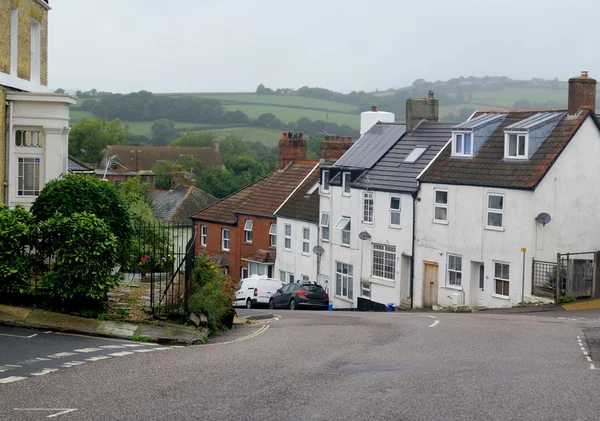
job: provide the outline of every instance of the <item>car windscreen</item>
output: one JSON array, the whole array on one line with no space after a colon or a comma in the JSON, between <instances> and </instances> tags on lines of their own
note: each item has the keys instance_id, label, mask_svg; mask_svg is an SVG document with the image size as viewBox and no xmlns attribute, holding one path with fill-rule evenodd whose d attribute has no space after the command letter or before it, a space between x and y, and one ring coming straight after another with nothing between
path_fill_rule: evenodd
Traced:
<instances>
[{"instance_id":1,"label":"car windscreen","mask_svg":"<svg viewBox=\"0 0 600 421\"><path fill-rule=\"evenodd\" d=\"M306 291L313 292L320 292L324 291L322 287L319 285L302 285L301 288Z\"/></svg>"}]
</instances>

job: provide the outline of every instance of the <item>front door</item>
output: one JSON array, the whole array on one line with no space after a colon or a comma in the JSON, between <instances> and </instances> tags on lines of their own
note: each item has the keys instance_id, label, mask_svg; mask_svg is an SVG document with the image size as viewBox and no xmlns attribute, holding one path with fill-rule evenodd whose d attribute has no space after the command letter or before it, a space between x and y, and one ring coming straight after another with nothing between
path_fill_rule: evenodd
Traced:
<instances>
[{"instance_id":1,"label":"front door","mask_svg":"<svg viewBox=\"0 0 600 421\"><path fill-rule=\"evenodd\" d=\"M436 263L425 262L424 266L423 289L423 308L431 308L435 305L437 305L438 295L438 264Z\"/></svg>"}]
</instances>

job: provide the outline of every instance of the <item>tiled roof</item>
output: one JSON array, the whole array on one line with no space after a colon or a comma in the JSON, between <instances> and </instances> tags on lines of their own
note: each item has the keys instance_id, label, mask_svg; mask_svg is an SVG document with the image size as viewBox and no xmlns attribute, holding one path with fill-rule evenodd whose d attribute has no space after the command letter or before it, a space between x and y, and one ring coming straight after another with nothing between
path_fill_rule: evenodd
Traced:
<instances>
[{"instance_id":1,"label":"tiled roof","mask_svg":"<svg viewBox=\"0 0 600 421\"><path fill-rule=\"evenodd\" d=\"M190 218L194 215L217 201L217 198L193 186L183 185L169 191L152 190L148 192L148 196L154 205L154 214L158 219L172 223L179 224L192 224Z\"/></svg>"},{"instance_id":2,"label":"tiled roof","mask_svg":"<svg viewBox=\"0 0 600 421\"><path fill-rule=\"evenodd\" d=\"M221 200L204 210L196 214L193 218L203 220L231 224L238 223L236 214L240 213L263 216L274 218L273 214L312 170L318 162L314 161L299 161L293 163L282 170L274 172Z\"/></svg>"},{"instance_id":3,"label":"tiled roof","mask_svg":"<svg viewBox=\"0 0 600 421\"><path fill-rule=\"evenodd\" d=\"M247 256L241 259L243 260L255 262L262 263L275 263L275 256L274 251L264 250L258 250Z\"/></svg>"},{"instance_id":4,"label":"tiled roof","mask_svg":"<svg viewBox=\"0 0 600 421\"><path fill-rule=\"evenodd\" d=\"M95 173L95 170L82 162L70 156L68 156L68 171L71 173L91 173L91 174Z\"/></svg>"},{"instance_id":5,"label":"tiled roof","mask_svg":"<svg viewBox=\"0 0 600 421\"><path fill-rule=\"evenodd\" d=\"M320 200L318 188L314 188L318 182L320 173L317 166L313 171L291 196L285 202L277 211L276 216L318 223L319 219L319 204ZM311 194L308 193L313 190Z\"/></svg>"},{"instance_id":6,"label":"tiled roof","mask_svg":"<svg viewBox=\"0 0 600 421\"><path fill-rule=\"evenodd\" d=\"M394 145L372 169L363 173L350 187L361 189L369 189L411 193L417 190L418 186L416 178L427 165L445 145L451 137L451 130L454 125L453 123L422 122L412 132L398 140ZM421 146L427 148L414 163L403 162L415 148Z\"/></svg>"},{"instance_id":7,"label":"tiled roof","mask_svg":"<svg viewBox=\"0 0 600 421\"><path fill-rule=\"evenodd\" d=\"M183 147L161 146L138 146L116 145L109 145L105 151L101 167L104 168L109 157L116 155L119 165L116 171L122 171L127 170L131 171L142 170L152 170L154 166L161 162L167 161L172 162L178 162L182 156L192 156L196 159L202 161L205 167L223 166L223 164L220 154L214 148L206 147Z\"/></svg>"},{"instance_id":8,"label":"tiled roof","mask_svg":"<svg viewBox=\"0 0 600 421\"><path fill-rule=\"evenodd\" d=\"M592 111L588 109L582 110L576 118L563 118L557 123L529 160L504 160L504 128L540 113L566 112L566 110L554 110L500 111L479 111L476 116L485 113L500 113L508 115L483 145L476 155L471 158L451 158L451 144L447 145L437 158L423 174L419 180L423 182L512 188L521 189L534 189L550 168L586 118L590 116L598 123Z\"/></svg>"}]
</instances>

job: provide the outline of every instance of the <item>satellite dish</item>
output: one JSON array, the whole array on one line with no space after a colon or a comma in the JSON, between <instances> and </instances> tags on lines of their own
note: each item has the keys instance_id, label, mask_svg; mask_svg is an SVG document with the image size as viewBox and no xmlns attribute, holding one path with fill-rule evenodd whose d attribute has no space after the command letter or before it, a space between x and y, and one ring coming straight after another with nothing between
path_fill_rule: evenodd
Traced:
<instances>
[{"instance_id":1,"label":"satellite dish","mask_svg":"<svg viewBox=\"0 0 600 421\"><path fill-rule=\"evenodd\" d=\"M362 231L364 232L359 233L359 238L362 240L367 240L371 238L371 235L366 231Z\"/></svg>"},{"instance_id":2,"label":"satellite dish","mask_svg":"<svg viewBox=\"0 0 600 421\"><path fill-rule=\"evenodd\" d=\"M323 247L316 245L318 246L313 247L313 252L318 255L322 255L324 251Z\"/></svg>"},{"instance_id":3,"label":"satellite dish","mask_svg":"<svg viewBox=\"0 0 600 421\"><path fill-rule=\"evenodd\" d=\"M535 220L544 226L547 224L551 222L551 216L547 213L543 212L536 216Z\"/></svg>"}]
</instances>

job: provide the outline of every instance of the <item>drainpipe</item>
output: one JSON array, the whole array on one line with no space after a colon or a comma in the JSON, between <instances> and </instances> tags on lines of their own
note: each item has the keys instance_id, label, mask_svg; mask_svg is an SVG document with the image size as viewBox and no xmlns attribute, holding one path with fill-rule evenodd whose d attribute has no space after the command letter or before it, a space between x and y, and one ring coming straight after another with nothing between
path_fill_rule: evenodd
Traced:
<instances>
[{"instance_id":1,"label":"drainpipe","mask_svg":"<svg viewBox=\"0 0 600 421\"><path fill-rule=\"evenodd\" d=\"M13 101L6 101L6 107L8 118L6 124L5 149L5 170L4 193L4 203L7 204L9 203L9 178L10 172L9 168L10 156L11 152L10 147L11 134L13 130Z\"/></svg>"},{"instance_id":2,"label":"drainpipe","mask_svg":"<svg viewBox=\"0 0 600 421\"><path fill-rule=\"evenodd\" d=\"M415 232L416 220L416 204L417 198L420 188L420 182L417 187L417 191L412 194L413 201L412 238L412 249L410 263L410 308L413 309L414 303L414 275L415 253L416 231Z\"/></svg>"}]
</instances>

